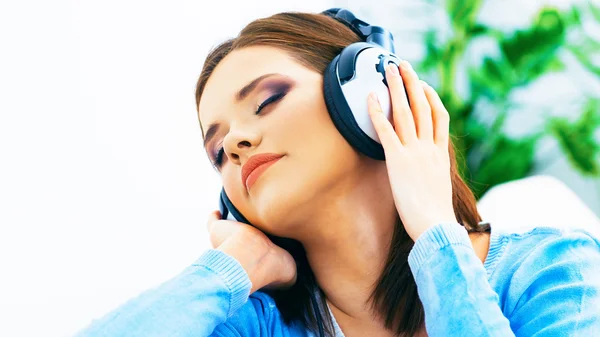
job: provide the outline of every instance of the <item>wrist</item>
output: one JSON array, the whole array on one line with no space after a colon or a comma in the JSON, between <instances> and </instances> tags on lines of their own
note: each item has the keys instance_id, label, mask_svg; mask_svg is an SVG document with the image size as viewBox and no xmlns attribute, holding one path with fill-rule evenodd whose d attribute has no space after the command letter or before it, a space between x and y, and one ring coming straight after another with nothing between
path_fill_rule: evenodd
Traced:
<instances>
[{"instance_id":1,"label":"wrist","mask_svg":"<svg viewBox=\"0 0 600 337\"><path fill-rule=\"evenodd\" d=\"M246 241L244 242L238 242L233 238L226 240L218 247L216 249L221 251L237 260L248 275L251 281L252 285L251 293L261 288L265 285L264 262L269 253L269 248L263 245Z\"/></svg>"},{"instance_id":2,"label":"wrist","mask_svg":"<svg viewBox=\"0 0 600 337\"><path fill-rule=\"evenodd\" d=\"M443 219L441 220L430 220L424 223L424 225L418 226L417 229L412 231L409 235L413 240L415 242L425 233L431 229L441 224L460 224L456 218L457 217L453 217L447 216L449 217L440 217L436 219Z\"/></svg>"}]
</instances>

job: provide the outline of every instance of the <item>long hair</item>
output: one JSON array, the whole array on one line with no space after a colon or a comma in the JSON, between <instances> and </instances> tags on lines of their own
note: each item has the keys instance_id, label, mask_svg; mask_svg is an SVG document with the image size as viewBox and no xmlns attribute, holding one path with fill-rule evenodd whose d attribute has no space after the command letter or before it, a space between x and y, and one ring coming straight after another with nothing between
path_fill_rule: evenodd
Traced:
<instances>
[{"instance_id":1,"label":"long hair","mask_svg":"<svg viewBox=\"0 0 600 337\"><path fill-rule=\"evenodd\" d=\"M256 20L248 24L237 36L222 43L212 49L206 59L197 83L195 95L197 109L207 81L220 61L232 51L241 48L258 45L276 47L287 52L302 65L323 75L330 61L345 47L361 40L351 29L331 17L321 14L290 12L284 12ZM424 311L417 292L416 284L408 264L408 256L414 244L398 217L385 267L376 284L373 292L370 297L370 304L373 310L385 319L385 327L400 336L412 336L424 325ZM316 282L302 245L296 240L270 237L279 245L290 252L296 262L298 270L297 282L290 289L265 291L273 298L285 322L299 321L312 331L317 331L318 320L323 320L326 336L333 336L333 326L325 299L325 295ZM452 184L454 210L458 221L470 232L483 232L489 230L489 225L479 226L481 218L477 210L475 197L458 172L453 144L450 140L448 149L451 163L450 171ZM316 304L311 301L315 293L319 295Z\"/></svg>"}]
</instances>

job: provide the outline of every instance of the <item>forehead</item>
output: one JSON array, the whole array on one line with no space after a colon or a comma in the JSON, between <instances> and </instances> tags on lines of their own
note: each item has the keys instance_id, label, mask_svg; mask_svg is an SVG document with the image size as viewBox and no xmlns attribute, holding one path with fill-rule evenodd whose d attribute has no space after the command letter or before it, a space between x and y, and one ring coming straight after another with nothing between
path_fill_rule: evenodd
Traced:
<instances>
[{"instance_id":1,"label":"forehead","mask_svg":"<svg viewBox=\"0 0 600 337\"><path fill-rule=\"evenodd\" d=\"M262 75L270 73L280 73L297 79L309 70L303 67L285 51L274 47L266 46L251 46L233 51L224 58L216 67L206 83L198 108L200 121L204 129L208 124L218 120L221 115L235 104L235 93L249 82Z\"/></svg>"}]
</instances>

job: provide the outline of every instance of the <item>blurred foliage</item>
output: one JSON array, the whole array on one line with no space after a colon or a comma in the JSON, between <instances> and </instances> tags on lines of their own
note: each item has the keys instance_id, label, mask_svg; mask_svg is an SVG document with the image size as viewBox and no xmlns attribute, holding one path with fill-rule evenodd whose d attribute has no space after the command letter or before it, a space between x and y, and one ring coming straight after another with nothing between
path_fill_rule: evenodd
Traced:
<instances>
[{"instance_id":1,"label":"blurred foliage","mask_svg":"<svg viewBox=\"0 0 600 337\"><path fill-rule=\"evenodd\" d=\"M552 118L548 124L549 131L556 137L572 163L577 167L579 171L591 176L600 176L600 163L594 158L600 151L600 146L594 138L596 130L600 124L600 100L591 99L586 106L584 111L579 120L571 123L565 118Z\"/></svg>"},{"instance_id":2,"label":"blurred foliage","mask_svg":"<svg viewBox=\"0 0 600 337\"><path fill-rule=\"evenodd\" d=\"M545 126L520 139L512 139L502 133L507 114L509 96L514 90L529 85L546 73L564 71L566 67L561 56L568 52L590 73L600 76L600 67L594 63L593 57L599 57L600 43L583 33L582 14L590 14L591 19L600 23L600 9L590 2L575 4L565 11L550 7L542 7L527 28L511 32L502 32L477 21L483 0L445 0L445 6L451 25L452 33L450 38L440 43L441 32L430 30L425 35L426 56L416 67L420 73L437 75L437 90L451 115L451 134L459 160L460 171L478 198L495 185L528 176L535 167L535 153L538 142L544 137L554 137L573 167L583 175L600 177L600 146L594 136L600 129L600 100L596 97L583 97L588 100L579 113L575 112L580 118L572 123L565 117L549 117ZM492 39L500 52L492 56L485 56L476 65L466 62L465 50L473 40L482 37ZM502 107L491 123L482 123L475 114L477 103L483 101ZM465 67L469 85L468 97L457 92L456 81L460 67ZM578 39L567 38L570 32L577 32ZM488 113L480 111L477 115Z\"/></svg>"}]
</instances>

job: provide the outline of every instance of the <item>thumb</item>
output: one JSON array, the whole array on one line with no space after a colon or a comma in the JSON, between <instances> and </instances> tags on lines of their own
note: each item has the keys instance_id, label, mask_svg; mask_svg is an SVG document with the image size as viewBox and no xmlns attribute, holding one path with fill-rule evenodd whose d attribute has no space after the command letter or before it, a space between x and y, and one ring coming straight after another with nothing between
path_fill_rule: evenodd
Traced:
<instances>
[{"instance_id":1,"label":"thumb","mask_svg":"<svg viewBox=\"0 0 600 337\"><path fill-rule=\"evenodd\" d=\"M209 237L213 248L219 247L225 240L241 230L244 225L236 221L226 220L220 220L220 212L216 211L210 214L208 219L207 226L209 233Z\"/></svg>"}]
</instances>

